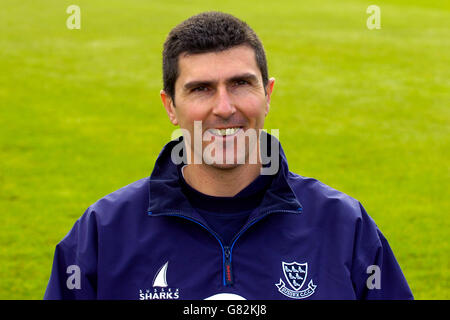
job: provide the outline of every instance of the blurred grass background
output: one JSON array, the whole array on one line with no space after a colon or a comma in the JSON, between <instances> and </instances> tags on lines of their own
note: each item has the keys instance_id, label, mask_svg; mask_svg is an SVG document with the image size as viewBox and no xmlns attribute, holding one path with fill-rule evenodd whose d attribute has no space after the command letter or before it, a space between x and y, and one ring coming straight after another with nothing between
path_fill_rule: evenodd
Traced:
<instances>
[{"instance_id":1,"label":"blurred grass background","mask_svg":"<svg viewBox=\"0 0 450 320\"><path fill-rule=\"evenodd\" d=\"M162 44L171 28L191 15L208 10L219 10L231 13L248 22L261 38L267 51L270 76L277 78L266 128L277 128L292 171L315 178L360 200L388 239L417 299L450 299L449 223L450 43L450 3L442 1L399 0L385 1L287 1L239 1L49 0L34 1L1 0L0 17L0 299L42 299L50 273L55 245L62 239L85 209L99 198L127 184L149 175L159 151L169 139L173 129L160 102ZM66 7L75 3L81 7L81 30L68 30ZM376 3L381 9L381 30L368 30L366 7Z\"/></svg>"}]
</instances>

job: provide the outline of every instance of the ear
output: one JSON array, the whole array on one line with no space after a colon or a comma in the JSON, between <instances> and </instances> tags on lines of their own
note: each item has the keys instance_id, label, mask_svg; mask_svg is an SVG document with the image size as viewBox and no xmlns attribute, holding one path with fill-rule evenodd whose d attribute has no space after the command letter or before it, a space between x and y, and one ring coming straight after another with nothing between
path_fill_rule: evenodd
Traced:
<instances>
[{"instance_id":1,"label":"ear","mask_svg":"<svg viewBox=\"0 0 450 320\"><path fill-rule=\"evenodd\" d=\"M163 104L165 108L170 120L173 125L178 125L178 120L177 120L175 107L172 98L163 90L160 91L160 96Z\"/></svg>"},{"instance_id":2,"label":"ear","mask_svg":"<svg viewBox=\"0 0 450 320\"><path fill-rule=\"evenodd\" d=\"M270 107L271 95L272 94L275 81L275 78L271 77L273 78L270 78L266 86L266 106L265 115L267 115L269 111Z\"/></svg>"}]
</instances>

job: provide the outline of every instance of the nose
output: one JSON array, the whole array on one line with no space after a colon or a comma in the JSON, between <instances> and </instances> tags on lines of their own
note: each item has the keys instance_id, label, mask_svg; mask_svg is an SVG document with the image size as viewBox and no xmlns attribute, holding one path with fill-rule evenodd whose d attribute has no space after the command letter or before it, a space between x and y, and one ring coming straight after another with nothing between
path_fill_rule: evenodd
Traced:
<instances>
[{"instance_id":1,"label":"nose","mask_svg":"<svg viewBox=\"0 0 450 320\"><path fill-rule=\"evenodd\" d=\"M219 88L217 92L217 98L215 102L214 101L213 114L215 115L222 118L227 119L233 115L236 111L236 109L232 100L226 88Z\"/></svg>"}]
</instances>

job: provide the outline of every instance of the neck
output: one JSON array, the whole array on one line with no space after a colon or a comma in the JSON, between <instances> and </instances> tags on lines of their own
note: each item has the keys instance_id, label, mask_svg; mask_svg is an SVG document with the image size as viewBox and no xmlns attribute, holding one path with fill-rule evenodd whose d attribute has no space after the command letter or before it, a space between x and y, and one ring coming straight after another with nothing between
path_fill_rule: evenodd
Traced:
<instances>
[{"instance_id":1,"label":"neck","mask_svg":"<svg viewBox=\"0 0 450 320\"><path fill-rule=\"evenodd\" d=\"M233 197L246 187L260 175L261 165L260 163L258 164L245 164L232 168L220 168L202 164L190 164L185 167L183 173L186 182L193 188L202 193L213 196L222 197Z\"/></svg>"}]
</instances>

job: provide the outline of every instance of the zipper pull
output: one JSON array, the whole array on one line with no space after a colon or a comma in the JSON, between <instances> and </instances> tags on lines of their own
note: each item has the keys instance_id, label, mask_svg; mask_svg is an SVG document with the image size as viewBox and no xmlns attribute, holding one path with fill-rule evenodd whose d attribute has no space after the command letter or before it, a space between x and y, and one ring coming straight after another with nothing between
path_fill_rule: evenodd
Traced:
<instances>
[{"instance_id":1,"label":"zipper pull","mask_svg":"<svg viewBox=\"0 0 450 320\"><path fill-rule=\"evenodd\" d=\"M224 250L225 259L224 266L225 278L225 282L226 286L230 286L233 285L232 273L231 264L231 251L229 247L225 245Z\"/></svg>"}]
</instances>

